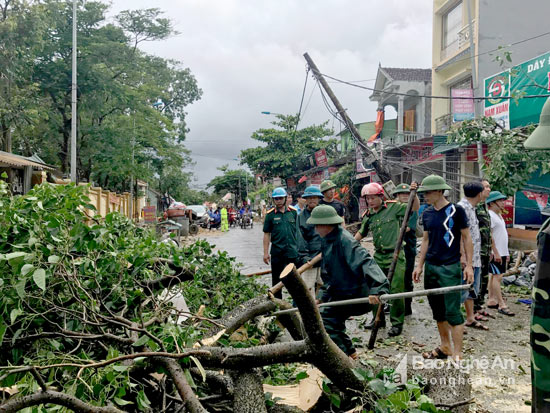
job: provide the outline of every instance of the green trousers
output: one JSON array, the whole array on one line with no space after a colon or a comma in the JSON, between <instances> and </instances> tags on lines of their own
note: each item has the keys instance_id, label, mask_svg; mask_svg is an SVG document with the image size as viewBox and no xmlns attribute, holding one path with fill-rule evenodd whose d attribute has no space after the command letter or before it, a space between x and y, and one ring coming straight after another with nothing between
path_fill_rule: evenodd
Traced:
<instances>
[{"instance_id":1,"label":"green trousers","mask_svg":"<svg viewBox=\"0 0 550 413\"><path fill-rule=\"evenodd\" d=\"M398 259L391 282L390 293L392 294L397 293L401 293L405 291L405 270L406 264L403 251L401 251L399 255ZM403 326L405 315L405 299L400 299L390 301L390 319L392 326ZM391 257L388 261L387 257L381 259L377 259L377 253L374 257L377 263L386 276L388 275L389 268L391 264ZM376 316L378 306L373 306L373 315Z\"/></svg>"},{"instance_id":2,"label":"green trousers","mask_svg":"<svg viewBox=\"0 0 550 413\"><path fill-rule=\"evenodd\" d=\"M531 367L532 389L532 412L550 412L550 290L550 219L543 224L537 238L538 244L538 258L532 295L530 342L531 344Z\"/></svg>"}]
</instances>

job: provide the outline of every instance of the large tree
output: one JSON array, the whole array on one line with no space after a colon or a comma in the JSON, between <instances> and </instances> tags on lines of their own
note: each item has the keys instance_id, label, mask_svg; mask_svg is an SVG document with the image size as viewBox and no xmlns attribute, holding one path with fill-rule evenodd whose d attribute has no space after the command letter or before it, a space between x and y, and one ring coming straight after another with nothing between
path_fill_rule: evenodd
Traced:
<instances>
[{"instance_id":1,"label":"large tree","mask_svg":"<svg viewBox=\"0 0 550 413\"><path fill-rule=\"evenodd\" d=\"M229 169L228 164L218 168L223 174L215 177L208 183L207 188L214 188L214 192L222 196L229 192L234 194L238 197L240 201L246 200L249 196L249 192L253 191L254 187L254 177L248 172L243 169L239 169L233 170Z\"/></svg>"},{"instance_id":2,"label":"large tree","mask_svg":"<svg viewBox=\"0 0 550 413\"><path fill-rule=\"evenodd\" d=\"M309 126L301 129L296 129L300 117L291 115L277 115L277 120L272 123L276 128L260 129L252 133L252 139L262 142L263 146L246 149L241 152L242 163L247 165L253 171L268 177L279 177L286 178L293 175L302 170L310 168L309 157L313 155L315 151L325 148L329 157L336 151L336 140L328 137L333 136L333 131L327 128L328 122L318 125Z\"/></svg>"},{"instance_id":3,"label":"large tree","mask_svg":"<svg viewBox=\"0 0 550 413\"><path fill-rule=\"evenodd\" d=\"M109 6L97 0L78 3L78 174L81 179L91 180L100 185L113 190L129 190L131 176L138 176L159 183L167 163L172 174L181 174L181 179L172 180L177 183L185 182L184 167L192 165L183 144L187 130L185 107L199 99L202 93L189 69L182 67L180 63L146 54L138 47L142 42L165 39L174 33L171 23L158 9L151 9L122 12L111 21L105 16ZM31 2L20 0L4 1L0 33L2 45L11 45L10 40L15 40L15 46L0 46L0 52L4 58L0 63L2 85L11 84L9 99L0 100L0 128L3 134L13 130L14 150L23 154L39 153L47 162L58 165L64 172L68 171L71 116L72 0L46 0ZM12 128L2 126L8 122Z\"/></svg>"}]
</instances>

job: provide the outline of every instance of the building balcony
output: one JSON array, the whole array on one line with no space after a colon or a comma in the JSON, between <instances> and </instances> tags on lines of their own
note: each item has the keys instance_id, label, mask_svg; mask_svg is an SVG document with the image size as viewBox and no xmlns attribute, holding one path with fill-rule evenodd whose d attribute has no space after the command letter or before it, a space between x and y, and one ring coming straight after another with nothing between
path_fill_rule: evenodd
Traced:
<instances>
[{"instance_id":1,"label":"building balcony","mask_svg":"<svg viewBox=\"0 0 550 413\"><path fill-rule=\"evenodd\" d=\"M439 117L435 119L435 127L436 131L434 132L437 134L444 134L450 130L452 123L452 114L449 113Z\"/></svg>"},{"instance_id":2,"label":"building balcony","mask_svg":"<svg viewBox=\"0 0 550 413\"><path fill-rule=\"evenodd\" d=\"M404 131L403 133L385 137L382 139L383 145L390 145L398 147L408 144L413 143L426 137L420 133Z\"/></svg>"},{"instance_id":3,"label":"building balcony","mask_svg":"<svg viewBox=\"0 0 550 413\"><path fill-rule=\"evenodd\" d=\"M470 46L470 26L472 26L473 33L473 43L476 43L476 29L475 20L473 20L472 23L465 26L461 28L457 35L457 37L444 48L441 51L440 58L440 62L442 62L449 58L466 49Z\"/></svg>"}]
</instances>

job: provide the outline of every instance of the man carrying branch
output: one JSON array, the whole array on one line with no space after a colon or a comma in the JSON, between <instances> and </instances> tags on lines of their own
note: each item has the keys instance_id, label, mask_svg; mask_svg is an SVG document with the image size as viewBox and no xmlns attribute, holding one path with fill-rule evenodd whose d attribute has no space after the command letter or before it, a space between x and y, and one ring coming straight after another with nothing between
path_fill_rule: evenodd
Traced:
<instances>
[{"instance_id":1,"label":"man carrying branch","mask_svg":"<svg viewBox=\"0 0 550 413\"><path fill-rule=\"evenodd\" d=\"M378 183L369 183L362 188L361 195L365 198L368 208L366 212L360 230L356 233L355 239L359 241L371 231L375 248L374 259L383 272L387 275L392 262L395 248L398 241L401 225L405 216L407 204L393 201L385 201L383 187ZM392 327L388 333L389 336L397 336L402 333L405 314L405 303L404 298L393 302L390 309L390 316ZM405 292L405 256L402 249L399 254L398 259L391 282L391 293L397 293ZM416 196L412 206L412 211L419 211L419 201ZM372 322L365 327L373 329L377 313L375 309ZM417 183L413 182L410 189L416 189ZM385 326L385 319L382 314L382 326Z\"/></svg>"},{"instance_id":2,"label":"man carrying branch","mask_svg":"<svg viewBox=\"0 0 550 413\"><path fill-rule=\"evenodd\" d=\"M327 332L331 338L341 350L353 359L357 359L357 353L350 338L345 332L345 322L351 316L364 314L371 310L373 305L380 304L379 296L389 292L389 283L384 274L369 254L366 249L359 244L348 231L342 228L343 218L339 216L334 208L328 205L320 205L313 209L307 224L315 225L315 229L323 240L321 249L322 257L322 275L324 283L319 293L320 302L330 302L365 297L369 297L369 304L358 304L345 306L325 307L321 308L321 316Z\"/></svg>"},{"instance_id":3,"label":"man carrying branch","mask_svg":"<svg viewBox=\"0 0 550 413\"><path fill-rule=\"evenodd\" d=\"M430 206L422 214L424 231L420 254L416 268L413 273L414 282L419 282L423 269L425 274L424 289L430 289L442 287L456 286L462 284L461 251L461 243L463 238L467 261L463 272L466 283L472 283L474 276L472 265L473 246L466 214L463 208L459 205L451 203L444 197L444 191L452 189L441 176L431 175L423 180L417 192L423 192L426 201ZM459 292L442 295L427 296L440 335L441 345L431 352L423 353L423 358L434 359L445 359L450 356L456 359L462 358L462 349L464 326L464 320L461 310L461 296Z\"/></svg>"}]
</instances>

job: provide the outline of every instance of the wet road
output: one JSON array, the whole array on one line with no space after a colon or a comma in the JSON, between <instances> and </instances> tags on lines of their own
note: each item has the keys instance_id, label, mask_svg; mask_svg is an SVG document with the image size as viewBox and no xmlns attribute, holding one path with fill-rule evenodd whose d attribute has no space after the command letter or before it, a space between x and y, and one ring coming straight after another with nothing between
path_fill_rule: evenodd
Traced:
<instances>
[{"instance_id":1,"label":"wet road","mask_svg":"<svg viewBox=\"0 0 550 413\"><path fill-rule=\"evenodd\" d=\"M474 411L493 412L512 411L517 412L531 410L524 402L530 398L530 382L528 374L522 373L529 368L529 325L529 307L515 303L518 297L513 294L507 294L509 306L518 315L510 318L491 311L497 317L484 322L491 331L481 331L468 328L464 343L464 354L466 358L496 360L496 356L515 362L514 368L508 370L498 369L479 370L474 368L470 377L474 380L472 394L477 398ZM396 338L387 337L387 329L381 330L375 354L369 351L367 357L383 357L377 361L385 362L401 357L405 354L418 356L419 352L431 350L439 344L436 326L426 299L421 297L413 300L413 315L406 318L403 335ZM217 250L226 251L242 265L241 272L245 274L269 269L269 266L263 263L262 239L263 235L261 224L256 222L253 229L232 228L226 233L215 231L210 232L201 230L200 237L215 245ZM370 335L361 325L364 319L370 319L370 314L347 321L347 332L357 341L356 345L366 344ZM258 282L270 285L271 281L270 275L255 277ZM366 242L364 246L372 253L372 243ZM414 288L422 288L423 284L417 284Z\"/></svg>"},{"instance_id":2,"label":"wet road","mask_svg":"<svg viewBox=\"0 0 550 413\"><path fill-rule=\"evenodd\" d=\"M263 250L262 246L263 234L261 223L255 222L253 228L241 229L240 227L230 228L228 232L222 233L218 230L209 231L207 230L201 230L199 237L205 239L216 246L216 250L223 251L227 251L229 255L236 258L237 262L242 264L241 272L246 274L269 269L271 268L263 262Z\"/></svg>"}]
</instances>

